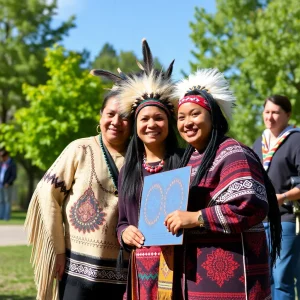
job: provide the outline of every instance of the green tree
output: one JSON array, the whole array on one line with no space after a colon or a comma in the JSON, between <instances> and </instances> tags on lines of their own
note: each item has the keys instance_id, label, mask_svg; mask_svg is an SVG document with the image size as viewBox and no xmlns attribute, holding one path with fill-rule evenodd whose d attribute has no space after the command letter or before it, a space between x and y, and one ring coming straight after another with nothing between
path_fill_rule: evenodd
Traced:
<instances>
[{"instance_id":1,"label":"green tree","mask_svg":"<svg viewBox=\"0 0 300 300\"><path fill-rule=\"evenodd\" d=\"M68 20L53 28L53 17L56 13L57 5L56 0L0 0L0 101L0 125L9 123L13 120L15 111L22 107L28 106L28 104L22 92L22 84L27 83L33 85L37 85L43 83L47 80L47 71L44 65L45 48L50 47L55 43L61 41L68 33L71 28L74 27L74 18L72 15ZM22 154L23 152L11 153L16 155L16 160L20 163L25 170L29 179L29 185L33 186L34 174L40 170L31 164L31 160L26 159ZM0 135L0 145L5 146L3 135ZM32 190L33 189L29 189L29 194Z\"/></svg>"},{"instance_id":2,"label":"green tree","mask_svg":"<svg viewBox=\"0 0 300 300\"><path fill-rule=\"evenodd\" d=\"M29 105L16 111L14 120L9 124L2 124L1 129L1 133L5 141L5 145L13 153L22 155L35 166L43 170L47 169L66 146L67 144L75 139L96 134L96 127L98 123L101 100L103 96L103 90L100 79L94 77L81 67L82 62L82 56L74 52L69 52L60 46L56 46L52 49L48 49L45 61L45 65L48 70L49 79L46 84L35 86L24 84L23 90ZM28 194L29 201L34 189L33 182L30 183Z\"/></svg>"},{"instance_id":3,"label":"green tree","mask_svg":"<svg viewBox=\"0 0 300 300\"><path fill-rule=\"evenodd\" d=\"M229 79L237 97L237 104L231 125L231 133L250 146L256 137L261 134L263 128L261 112L264 99L268 96L275 93L287 95L293 103L293 123L300 123L300 104L296 102L300 95L300 20L300 10L299 1L293 0L286 2L278 0L249 0L245 1L229 0L216 0L216 13L212 14L206 13L205 9L195 8L195 21L190 23L192 31L191 37L195 45L196 49L193 53L195 61L190 64L192 69L217 67Z\"/></svg>"},{"instance_id":4,"label":"green tree","mask_svg":"<svg viewBox=\"0 0 300 300\"><path fill-rule=\"evenodd\" d=\"M74 25L74 17L70 17L70 19L54 29L51 27L53 18L57 7L56 0L51 1L41 0L0 0L0 98L0 123L7 123L13 116L14 110L27 104L22 94L22 84L25 82L35 85L46 81L46 71L43 65L46 47L50 47L55 43L61 41L62 39Z\"/></svg>"},{"instance_id":5,"label":"green tree","mask_svg":"<svg viewBox=\"0 0 300 300\"><path fill-rule=\"evenodd\" d=\"M115 50L111 44L106 43L102 48L99 53L98 55L92 63L92 68L96 69L100 69L109 70L113 72L117 71L119 61Z\"/></svg>"}]
</instances>

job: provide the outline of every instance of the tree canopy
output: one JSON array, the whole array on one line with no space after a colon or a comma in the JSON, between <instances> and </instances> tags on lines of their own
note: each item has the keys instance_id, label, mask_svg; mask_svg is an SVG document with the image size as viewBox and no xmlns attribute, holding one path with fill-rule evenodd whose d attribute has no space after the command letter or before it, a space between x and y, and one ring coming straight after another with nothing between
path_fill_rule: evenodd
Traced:
<instances>
[{"instance_id":1,"label":"tree canopy","mask_svg":"<svg viewBox=\"0 0 300 300\"><path fill-rule=\"evenodd\" d=\"M45 65L48 70L49 79L45 84L34 86L27 84L23 84L23 91L30 106L15 111L14 120L9 124L2 124L2 133L4 137L6 147L10 149L12 153L21 153L35 165L44 170L48 168L69 142L81 137L91 136L96 134L96 129L99 119L99 114L103 93L103 87L100 80L90 75L88 71L81 68L82 58L79 54L71 51L66 51L62 46L57 46L47 50L47 54L45 60Z\"/></svg>"},{"instance_id":2,"label":"tree canopy","mask_svg":"<svg viewBox=\"0 0 300 300\"><path fill-rule=\"evenodd\" d=\"M52 21L57 7L56 0L49 1L41 0L0 0L0 53L1 57L0 64L0 123L5 123L12 119L14 111L19 107L26 105L25 101L22 94L22 83L26 82L35 85L39 83L45 82L47 77L46 70L43 65L46 47L50 47L55 43L61 41L62 39L74 25L74 16L56 28L52 28Z\"/></svg>"},{"instance_id":3,"label":"tree canopy","mask_svg":"<svg viewBox=\"0 0 300 300\"><path fill-rule=\"evenodd\" d=\"M273 94L280 94L288 96L293 104L293 111L291 123L299 125L300 119L300 64L300 10L299 1L293 0L286 2L278 0L261 1L257 0L240 1L232 0L216 0L216 11L213 15L200 8L195 9L195 20L189 24L192 30L191 37L196 49L193 53L195 60L190 63L192 70L199 68L217 68L224 73L229 80L237 98L237 104L231 125L231 133L250 146L256 137L261 134L263 128L261 115L263 102L269 96Z\"/></svg>"}]
</instances>

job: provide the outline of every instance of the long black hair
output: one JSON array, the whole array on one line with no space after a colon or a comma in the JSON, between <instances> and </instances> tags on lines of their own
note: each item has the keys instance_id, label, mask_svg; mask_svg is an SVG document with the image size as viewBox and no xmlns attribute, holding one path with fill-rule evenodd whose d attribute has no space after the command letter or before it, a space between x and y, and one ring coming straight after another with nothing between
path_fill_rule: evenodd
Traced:
<instances>
[{"instance_id":1,"label":"long black hair","mask_svg":"<svg viewBox=\"0 0 300 300\"><path fill-rule=\"evenodd\" d=\"M191 185L191 189L198 186L202 179L207 173L214 160L219 144L229 129L229 125L218 104L210 94L204 90L199 90L195 91L191 91L185 95L199 95L206 99L210 108L211 119L212 123L212 130L210 140L205 151L202 162ZM274 187L257 154L250 148L249 148L256 158L260 165L266 190L268 203L269 205L268 218L270 226L271 244L271 266L275 265L276 258L280 256L281 242L282 231L280 213L277 199ZM179 166L182 167L186 166L195 148L189 145L186 149Z\"/></svg>"},{"instance_id":2,"label":"long black hair","mask_svg":"<svg viewBox=\"0 0 300 300\"><path fill-rule=\"evenodd\" d=\"M137 118L135 118L133 128L133 134L130 142L127 149L125 157L125 162L123 168L124 172L123 175L123 179L121 189L123 195L126 195L126 199L134 199L138 201L143 184L143 176L142 169L143 155L145 151L143 143L137 134ZM180 153L178 140L176 134L176 125L175 120L172 116L168 116L168 135L165 141L165 155L164 159L165 163L163 167L163 171L171 170L175 168L179 165L180 161Z\"/></svg>"},{"instance_id":3,"label":"long black hair","mask_svg":"<svg viewBox=\"0 0 300 300\"><path fill-rule=\"evenodd\" d=\"M260 164L261 169L263 176L265 186L269 205L268 218L270 228L271 252L270 250L271 262L271 268L275 264L276 260L280 255L282 235L281 217L279 208L275 189L270 178L269 177L267 172L264 168L257 154L251 149L250 149Z\"/></svg>"}]
</instances>

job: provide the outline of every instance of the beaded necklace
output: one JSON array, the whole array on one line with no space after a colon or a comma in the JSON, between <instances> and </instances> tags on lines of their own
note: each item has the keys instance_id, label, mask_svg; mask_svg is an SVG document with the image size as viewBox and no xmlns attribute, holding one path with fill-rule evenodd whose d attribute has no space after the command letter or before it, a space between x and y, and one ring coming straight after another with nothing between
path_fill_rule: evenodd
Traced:
<instances>
[{"instance_id":1,"label":"beaded necklace","mask_svg":"<svg viewBox=\"0 0 300 300\"><path fill-rule=\"evenodd\" d=\"M107 149L103 143L102 136L100 133L99 138L100 146L102 150L105 162L108 168L109 174L111 179L112 179L115 189L116 189L115 193L117 196L118 192L117 188L118 186L117 182L118 178L118 170L115 165L113 160L111 156L110 159L110 164L109 161L108 155L110 155ZM114 166L112 167L111 165L113 162Z\"/></svg>"},{"instance_id":2,"label":"beaded necklace","mask_svg":"<svg viewBox=\"0 0 300 300\"><path fill-rule=\"evenodd\" d=\"M163 169L164 164L164 160L162 159L159 163L158 165L154 166L149 165L146 161L146 157L144 153L143 158L143 163L142 165L147 172L152 173L157 173Z\"/></svg>"}]
</instances>

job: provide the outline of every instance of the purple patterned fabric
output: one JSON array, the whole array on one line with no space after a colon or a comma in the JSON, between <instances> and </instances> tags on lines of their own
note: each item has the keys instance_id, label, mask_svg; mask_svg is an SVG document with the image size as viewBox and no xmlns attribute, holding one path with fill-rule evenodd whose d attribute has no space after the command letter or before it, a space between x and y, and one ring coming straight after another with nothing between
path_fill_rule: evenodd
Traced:
<instances>
[{"instance_id":1,"label":"purple patterned fabric","mask_svg":"<svg viewBox=\"0 0 300 300\"><path fill-rule=\"evenodd\" d=\"M268 256L265 231L262 222L268 212L268 205L265 187L259 165L249 148L232 139L228 138L221 143L218 150L214 161L207 175L196 188L191 189L188 210L193 211L201 210L205 224L205 230L197 229L186 230L184 246L176 248L176 260L175 269L177 291L173 294L187 295L189 299L203 299L207 300L224 299L236 299L241 300L246 299L271 299L270 290ZM194 152L188 165L192 166L192 176L194 176L202 160L202 154Z\"/></svg>"}]
</instances>

